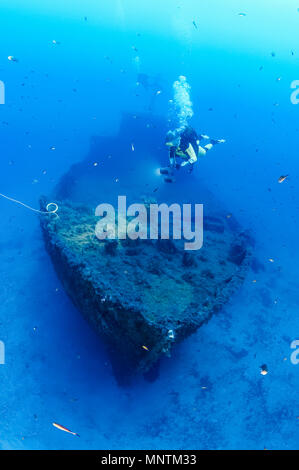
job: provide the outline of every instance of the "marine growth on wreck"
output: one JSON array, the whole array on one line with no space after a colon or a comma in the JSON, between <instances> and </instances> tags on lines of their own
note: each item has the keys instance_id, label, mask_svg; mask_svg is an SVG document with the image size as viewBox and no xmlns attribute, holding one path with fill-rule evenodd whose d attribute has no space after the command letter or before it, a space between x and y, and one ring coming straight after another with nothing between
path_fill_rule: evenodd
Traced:
<instances>
[{"instance_id":1,"label":"marine growth on wreck","mask_svg":"<svg viewBox=\"0 0 299 470\"><path fill-rule=\"evenodd\" d=\"M120 383L125 383L133 374L149 372L165 354L169 356L174 345L194 332L227 302L243 281L250 262L252 241L230 214L209 201L203 221L204 241L201 249L188 251L184 249L183 240L163 239L159 236L155 239L99 239L96 229L99 219L96 215L95 206L91 201L102 200L108 195L100 190L101 185L91 172L94 147L86 160L71 169L62 179L51 198L59 207L59 213L47 217L41 216L41 224L47 249L65 289L74 303L99 334L109 350L115 374ZM173 196L165 185L152 196L150 190L144 196L144 187L151 184L141 180L141 188L134 188L134 196L138 196L149 212L152 203L164 202L164 195L178 198L179 187L175 189ZM123 131L128 125L143 126L149 117L140 115L138 119L125 115L118 135L110 139L109 148L124 138ZM88 193L85 201L80 200L81 193L77 190L88 181ZM41 209L45 208L51 199L44 197L41 201ZM97 152L103 151L104 145L102 141L96 143ZM109 193L110 200L122 189L119 184L114 194ZM151 139L147 143L151 151ZM203 198L209 197L203 192ZM116 211L116 223L119 216Z\"/></svg>"}]
</instances>

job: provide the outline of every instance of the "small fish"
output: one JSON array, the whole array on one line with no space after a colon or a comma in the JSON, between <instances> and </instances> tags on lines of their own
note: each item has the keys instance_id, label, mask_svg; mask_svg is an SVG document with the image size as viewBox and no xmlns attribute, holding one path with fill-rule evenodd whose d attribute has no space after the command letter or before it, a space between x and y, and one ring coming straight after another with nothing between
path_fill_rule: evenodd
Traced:
<instances>
[{"instance_id":1,"label":"small fish","mask_svg":"<svg viewBox=\"0 0 299 470\"><path fill-rule=\"evenodd\" d=\"M136 151L135 150L134 144L131 144L131 147L132 151Z\"/></svg>"},{"instance_id":2,"label":"small fish","mask_svg":"<svg viewBox=\"0 0 299 470\"><path fill-rule=\"evenodd\" d=\"M79 434L76 433L57 423L53 422L53 426L60 430L76 436L79 437Z\"/></svg>"},{"instance_id":3,"label":"small fish","mask_svg":"<svg viewBox=\"0 0 299 470\"><path fill-rule=\"evenodd\" d=\"M198 29L197 25L195 21L193 21L193 24L196 29Z\"/></svg>"},{"instance_id":4,"label":"small fish","mask_svg":"<svg viewBox=\"0 0 299 470\"><path fill-rule=\"evenodd\" d=\"M279 177L278 182L279 183L281 183L285 181L289 175L283 175Z\"/></svg>"},{"instance_id":5,"label":"small fish","mask_svg":"<svg viewBox=\"0 0 299 470\"><path fill-rule=\"evenodd\" d=\"M60 45L60 42L55 40L54 40L51 42L55 45Z\"/></svg>"},{"instance_id":6,"label":"small fish","mask_svg":"<svg viewBox=\"0 0 299 470\"><path fill-rule=\"evenodd\" d=\"M238 14L238 16L243 17L247 16L247 14L243 12L242 12Z\"/></svg>"},{"instance_id":7,"label":"small fish","mask_svg":"<svg viewBox=\"0 0 299 470\"><path fill-rule=\"evenodd\" d=\"M266 364L263 364L261 367L261 372L260 370L261 375L265 375L264 376L268 374L268 369Z\"/></svg>"},{"instance_id":8,"label":"small fish","mask_svg":"<svg viewBox=\"0 0 299 470\"><path fill-rule=\"evenodd\" d=\"M142 348L147 351L149 351L149 348L147 346L143 345Z\"/></svg>"},{"instance_id":9,"label":"small fish","mask_svg":"<svg viewBox=\"0 0 299 470\"><path fill-rule=\"evenodd\" d=\"M154 189L153 192L153 193L157 192L159 188L158 187Z\"/></svg>"},{"instance_id":10,"label":"small fish","mask_svg":"<svg viewBox=\"0 0 299 470\"><path fill-rule=\"evenodd\" d=\"M269 258L269 262L274 263L274 259L273 258Z\"/></svg>"},{"instance_id":11,"label":"small fish","mask_svg":"<svg viewBox=\"0 0 299 470\"><path fill-rule=\"evenodd\" d=\"M13 56L8 56L8 59L9 61L18 62L18 59Z\"/></svg>"},{"instance_id":12,"label":"small fish","mask_svg":"<svg viewBox=\"0 0 299 470\"><path fill-rule=\"evenodd\" d=\"M52 151L56 150L56 147L53 146L48 149Z\"/></svg>"}]
</instances>

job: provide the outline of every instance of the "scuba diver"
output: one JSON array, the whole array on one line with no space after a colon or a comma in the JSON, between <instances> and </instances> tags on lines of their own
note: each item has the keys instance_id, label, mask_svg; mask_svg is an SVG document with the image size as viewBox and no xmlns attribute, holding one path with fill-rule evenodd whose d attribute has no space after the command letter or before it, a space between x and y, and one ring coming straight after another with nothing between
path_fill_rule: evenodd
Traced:
<instances>
[{"instance_id":1,"label":"scuba diver","mask_svg":"<svg viewBox=\"0 0 299 470\"><path fill-rule=\"evenodd\" d=\"M188 125L186 127L178 129L174 131L168 131L165 142L169 149L169 166L165 168L160 168L160 174L166 175L164 181L170 183L175 182L173 174L175 169L179 170L182 167L189 165L189 172L191 173L198 158L206 155L207 151L211 150L215 144L225 143L224 139L219 140L210 138L206 135L198 135L194 129ZM202 140L211 141L204 146L200 145Z\"/></svg>"}]
</instances>

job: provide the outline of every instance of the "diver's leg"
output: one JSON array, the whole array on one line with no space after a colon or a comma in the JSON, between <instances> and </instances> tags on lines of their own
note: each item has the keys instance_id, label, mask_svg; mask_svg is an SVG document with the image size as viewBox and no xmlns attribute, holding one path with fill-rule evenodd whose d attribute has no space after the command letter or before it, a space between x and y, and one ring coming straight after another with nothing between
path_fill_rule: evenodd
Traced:
<instances>
[{"instance_id":1,"label":"diver's leg","mask_svg":"<svg viewBox=\"0 0 299 470\"><path fill-rule=\"evenodd\" d=\"M172 175L168 175L170 176L166 176L164 179L165 183L175 183L176 180L175 179Z\"/></svg>"},{"instance_id":2,"label":"diver's leg","mask_svg":"<svg viewBox=\"0 0 299 470\"><path fill-rule=\"evenodd\" d=\"M160 168L160 174L165 175L172 175L173 173L174 168L176 168L176 157L175 150L173 147L170 149L169 156L169 163L168 167Z\"/></svg>"},{"instance_id":3,"label":"diver's leg","mask_svg":"<svg viewBox=\"0 0 299 470\"><path fill-rule=\"evenodd\" d=\"M175 155L171 155L173 156L170 156L169 161L169 167L172 169L176 167L176 160Z\"/></svg>"},{"instance_id":4,"label":"diver's leg","mask_svg":"<svg viewBox=\"0 0 299 470\"><path fill-rule=\"evenodd\" d=\"M175 147L171 147L170 149L169 156L169 165L171 169L172 167L172 169L176 167L176 152Z\"/></svg>"}]
</instances>

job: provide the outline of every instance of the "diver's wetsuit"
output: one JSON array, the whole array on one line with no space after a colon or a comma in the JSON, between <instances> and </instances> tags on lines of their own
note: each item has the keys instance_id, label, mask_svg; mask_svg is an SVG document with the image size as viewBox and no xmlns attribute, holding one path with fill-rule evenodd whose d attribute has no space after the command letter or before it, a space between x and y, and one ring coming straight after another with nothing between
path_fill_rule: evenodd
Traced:
<instances>
[{"instance_id":1,"label":"diver's wetsuit","mask_svg":"<svg viewBox=\"0 0 299 470\"><path fill-rule=\"evenodd\" d=\"M199 136L193 128L189 126L190 127L185 128L181 134L180 134L178 146L171 146L169 155L170 163L170 168L179 168L186 165L189 162L192 166L197 160L199 155L203 157L206 153L213 145L209 144L204 148L199 145L201 140L207 136ZM176 159L178 157L184 160L181 164L177 164Z\"/></svg>"},{"instance_id":2,"label":"diver's wetsuit","mask_svg":"<svg viewBox=\"0 0 299 470\"><path fill-rule=\"evenodd\" d=\"M167 175L165 179L166 182L173 182L173 170L189 165L189 171L193 171L193 166L197 161L199 156L204 156L215 144L224 143L225 139L211 139L206 135L198 135L192 127L188 126L181 130L169 131L166 137L166 145L169 146L169 166L166 168L160 168L160 174ZM210 140L210 142L203 147L200 144L201 140ZM183 160L180 164L176 161L179 157Z\"/></svg>"}]
</instances>

